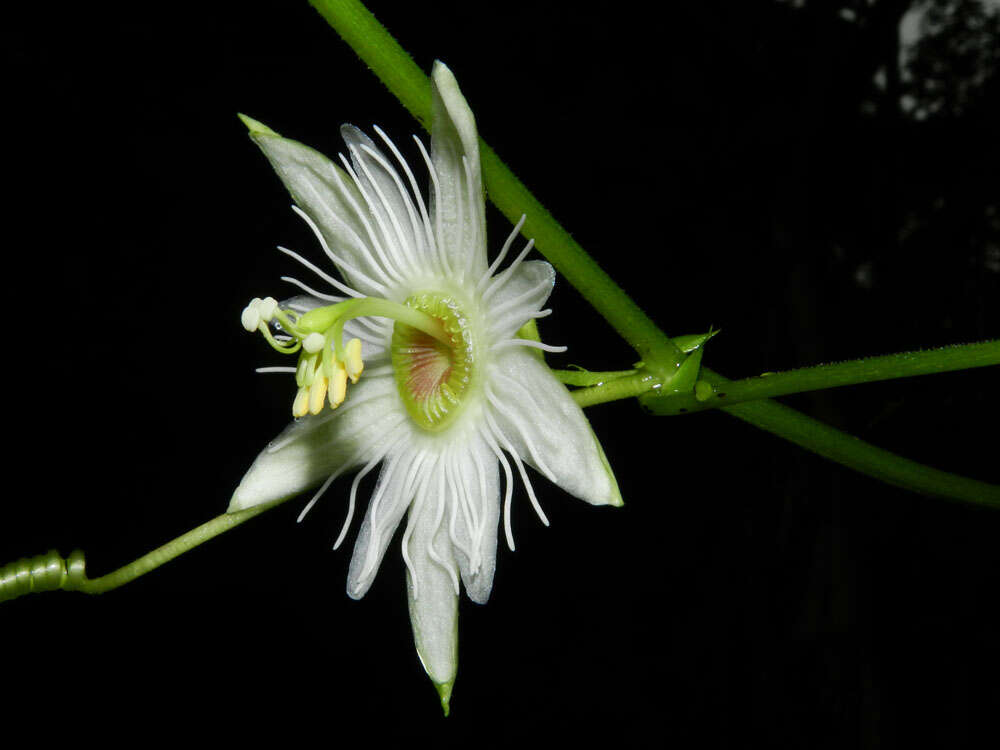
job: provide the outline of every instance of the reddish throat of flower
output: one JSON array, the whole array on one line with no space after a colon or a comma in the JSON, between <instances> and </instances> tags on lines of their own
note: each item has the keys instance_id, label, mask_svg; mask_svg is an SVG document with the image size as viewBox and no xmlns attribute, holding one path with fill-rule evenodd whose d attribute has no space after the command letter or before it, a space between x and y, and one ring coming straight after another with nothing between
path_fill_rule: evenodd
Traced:
<instances>
[{"instance_id":1,"label":"reddish throat of flower","mask_svg":"<svg viewBox=\"0 0 1000 750\"><path fill-rule=\"evenodd\" d=\"M393 319L397 329L405 328L409 336L420 336L422 341L431 341L449 362L462 362L463 358L448 355L450 351L463 343L462 325L447 304L441 317L427 311L435 306L425 300L440 296L416 295L416 304L401 304L378 298L359 298L313 309L303 313L283 306L271 297L252 300L240 317L245 330L260 332L275 350L285 354L299 354L299 361L294 370L297 388L292 408L293 416L318 415L327 405L334 410L346 399L348 382L357 383L364 369L361 339L355 338L343 342L345 324L352 319L368 316ZM436 388L421 393L417 400L423 402L434 400L433 394L452 394L457 391L444 387L451 382L451 373ZM443 416L447 410L431 406L426 413Z\"/></svg>"},{"instance_id":2,"label":"reddish throat of flower","mask_svg":"<svg viewBox=\"0 0 1000 750\"><path fill-rule=\"evenodd\" d=\"M399 393L409 415L418 426L430 432L441 431L454 422L467 402L467 395L474 382L476 358L476 343L471 322L456 299L446 294L432 293L420 293L406 299L406 305L429 316L439 322L446 336L437 337L399 321L395 324L391 344L391 359Z\"/></svg>"}]
</instances>

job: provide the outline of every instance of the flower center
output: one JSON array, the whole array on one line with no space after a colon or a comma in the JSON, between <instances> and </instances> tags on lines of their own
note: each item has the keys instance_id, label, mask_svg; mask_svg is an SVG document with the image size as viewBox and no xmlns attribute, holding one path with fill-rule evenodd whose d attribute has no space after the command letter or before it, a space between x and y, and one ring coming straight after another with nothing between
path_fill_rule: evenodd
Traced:
<instances>
[{"instance_id":1,"label":"flower center","mask_svg":"<svg viewBox=\"0 0 1000 750\"><path fill-rule=\"evenodd\" d=\"M429 431L439 431L451 424L460 413L465 402L464 396L474 380L475 344L470 322L452 296L434 293L422 293L409 297L404 304L439 321L446 334L446 340L439 339L399 321L395 322L391 345L391 358L399 393L410 416L421 427Z\"/></svg>"}]
</instances>

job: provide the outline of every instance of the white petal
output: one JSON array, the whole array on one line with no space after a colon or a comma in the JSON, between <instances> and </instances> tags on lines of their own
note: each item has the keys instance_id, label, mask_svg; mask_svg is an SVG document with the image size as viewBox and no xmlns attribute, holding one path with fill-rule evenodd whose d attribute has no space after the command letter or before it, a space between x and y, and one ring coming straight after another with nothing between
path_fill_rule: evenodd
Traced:
<instances>
[{"instance_id":1,"label":"white petal","mask_svg":"<svg viewBox=\"0 0 1000 750\"><path fill-rule=\"evenodd\" d=\"M230 502L228 513L296 495L318 484L331 475L368 462L380 451L385 451L396 430L407 418L400 402L393 377L363 377L357 385L351 386L348 400L339 408L296 420L261 452L237 488Z\"/></svg>"},{"instance_id":2,"label":"white petal","mask_svg":"<svg viewBox=\"0 0 1000 750\"><path fill-rule=\"evenodd\" d=\"M545 261L523 261L511 274L504 285L497 290L490 302L489 322L491 335L494 341L510 337L526 323L533 315L541 309L550 295L555 281L555 272L553 267Z\"/></svg>"},{"instance_id":3,"label":"white petal","mask_svg":"<svg viewBox=\"0 0 1000 750\"><path fill-rule=\"evenodd\" d=\"M446 477L446 495L449 511L449 535L453 537L453 551L460 568L462 580L469 598L478 603L485 604L491 592L496 564L497 537L501 506L498 462L492 450L479 434L468 437L462 448L454 452L450 471Z\"/></svg>"},{"instance_id":4,"label":"white petal","mask_svg":"<svg viewBox=\"0 0 1000 750\"><path fill-rule=\"evenodd\" d=\"M581 409L572 398L569 392L533 354L519 348L505 348L499 352L490 366L489 387L496 396L500 406L492 408L497 421L510 443L522 459L544 474L550 473L560 487L589 503L621 505L622 501L616 481L599 443Z\"/></svg>"},{"instance_id":5,"label":"white petal","mask_svg":"<svg viewBox=\"0 0 1000 750\"><path fill-rule=\"evenodd\" d=\"M348 573L347 592L350 597L356 599L363 597L373 583L385 553L417 487L419 487L424 477L420 470L424 463L423 456L405 446L401 451L390 453L385 460L356 541Z\"/></svg>"},{"instance_id":6,"label":"white petal","mask_svg":"<svg viewBox=\"0 0 1000 750\"><path fill-rule=\"evenodd\" d=\"M437 686L443 697L453 682L457 669L457 623L458 597L456 589L457 572L446 523L442 523L443 475L436 467L426 485L419 488L417 497L411 507L407 533L404 537L404 555L408 558L407 573L407 589L409 609L417 652L428 675Z\"/></svg>"},{"instance_id":7,"label":"white petal","mask_svg":"<svg viewBox=\"0 0 1000 750\"><path fill-rule=\"evenodd\" d=\"M318 227L331 251L344 262L337 267L350 286L370 297L385 292L376 285L393 283L385 269L378 264L369 247L371 243L365 224L366 219L361 212L365 205L362 197L347 174L321 153L296 141L281 137L270 131L251 130L251 137L264 153L296 203Z\"/></svg>"},{"instance_id":8,"label":"white petal","mask_svg":"<svg viewBox=\"0 0 1000 750\"><path fill-rule=\"evenodd\" d=\"M441 227L440 248L452 270L457 274L468 271L477 281L487 269L486 256L485 212L478 138L474 117L451 72L441 61L435 61L432 72L432 159L437 178L437 191L432 196L430 216L433 223L439 217Z\"/></svg>"}]
</instances>

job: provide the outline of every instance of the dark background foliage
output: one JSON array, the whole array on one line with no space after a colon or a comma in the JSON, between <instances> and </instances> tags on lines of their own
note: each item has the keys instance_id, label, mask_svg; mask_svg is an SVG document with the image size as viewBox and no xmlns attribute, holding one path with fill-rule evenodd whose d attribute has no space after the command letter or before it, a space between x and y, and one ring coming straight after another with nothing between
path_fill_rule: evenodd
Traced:
<instances>
[{"instance_id":1,"label":"dark background foliage","mask_svg":"<svg viewBox=\"0 0 1000 750\"><path fill-rule=\"evenodd\" d=\"M349 552L329 550L343 518L347 482L338 483L304 524L294 524L302 502L289 503L119 591L93 599L64 593L30 597L0 606L3 706L43 735L65 730L140 744L174 733L204 732L227 744L281 735L283 744L336 743L359 729L368 744L431 737L441 746L537 741L551 733L574 745L611 734L619 745L831 747L963 746L996 732L1000 513L906 493L835 466L718 412L660 421L623 402L590 410L627 500L624 510L593 509L536 480L553 527L543 530L520 492L515 507L516 554L502 549L493 597L487 607L461 603L461 663L450 719L443 720L412 648L399 554L389 554L372 592L358 604L343 594ZM486 138L579 240L669 333L721 328L705 362L733 377L847 358L1000 336L1000 248L998 19L977 1L769 1L659 4L372 2L372 8L425 68L438 56L455 70ZM0 560L81 546L97 576L219 513L251 459L287 420L291 394L285 381L251 371L276 359L237 322L251 296L279 293L292 262L272 250L279 243L316 255L312 239L234 114L241 110L329 154L339 149L338 123L380 124L400 142L417 127L306 3L39 6L9 15L3 28L8 318L7 488L0 524ZM948 470L998 482L996 368L806 395L788 403L883 447ZM571 352L553 361L603 369L629 365L633 355L565 282L542 334ZM494 248L508 227L492 215Z\"/></svg>"}]
</instances>

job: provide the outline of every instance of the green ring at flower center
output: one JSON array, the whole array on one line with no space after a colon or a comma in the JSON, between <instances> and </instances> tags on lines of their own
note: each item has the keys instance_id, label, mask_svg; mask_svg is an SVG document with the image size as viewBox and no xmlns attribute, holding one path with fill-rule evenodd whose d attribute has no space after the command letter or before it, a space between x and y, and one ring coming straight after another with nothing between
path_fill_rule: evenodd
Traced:
<instances>
[{"instance_id":1,"label":"green ring at flower center","mask_svg":"<svg viewBox=\"0 0 1000 750\"><path fill-rule=\"evenodd\" d=\"M400 322L395 322L391 345L391 360L399 393L410 416L421 427L429 431L440 431L454 421L464 407L464 397L473 381L475 358L475 344L470 322L452 296L435 293L421 293L406 299L405 304L439 320L451 339L451 346L421 331Z\"/></svg>"}]
</instances>

